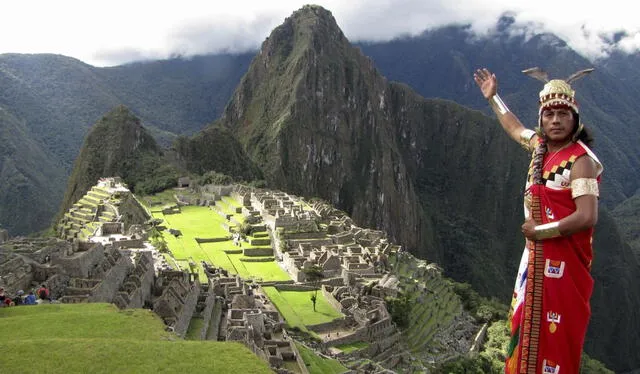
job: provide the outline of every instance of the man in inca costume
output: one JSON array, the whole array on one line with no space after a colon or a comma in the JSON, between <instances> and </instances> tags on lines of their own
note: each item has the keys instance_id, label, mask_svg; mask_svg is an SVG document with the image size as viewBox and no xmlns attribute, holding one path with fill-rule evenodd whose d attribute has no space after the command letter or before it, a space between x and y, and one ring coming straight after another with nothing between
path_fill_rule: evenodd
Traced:
<instances>
[{"instance_id":1,"label":"man in inca costume","mask_svg":"<svg viewBox=\"0 0 640 374\"><path fill-rule=\"evenodd\" d=\"M511 335L505 367L505 373L566 374L578 373L584 339L590 315L589 301L593 287L593 280L590 274L592 257L592 235L598 212L597 202L602 165L590 149L592 139L579 119L579 112L571 82L593 70L583 70L564 80L548 80L546 74L536 67L523 72L546 82L539 96L539 123L536 131L526 129L498 96L496 76L486 69L476 70L474 78L483 95L489 102L507 134L533 154L527 179L524 200L525 219L522 228L526 243L515 284L509 320Z\"/></svg>"}]
</instances>

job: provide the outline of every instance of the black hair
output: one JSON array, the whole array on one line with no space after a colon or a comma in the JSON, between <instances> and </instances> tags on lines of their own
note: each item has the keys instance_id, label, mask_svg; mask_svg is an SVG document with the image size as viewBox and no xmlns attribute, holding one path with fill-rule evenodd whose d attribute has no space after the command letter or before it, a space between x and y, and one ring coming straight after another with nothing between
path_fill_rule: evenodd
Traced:
<instances>
[{"instance_id":1,"label":"black hair","mask_svg":"<svg viewBox=\"0 0 640 374\"><path fill-rule=\"evenodd\" d=\"M584 124L579 134L575 138L575 135L579 128L580 121L580 117L578 113L571 109L573 115L574 121L574 128L571 134L574 136L574 140L580 140L591 149L594 142L593 132L587 128Z\"/></svg>"}]
</instances>

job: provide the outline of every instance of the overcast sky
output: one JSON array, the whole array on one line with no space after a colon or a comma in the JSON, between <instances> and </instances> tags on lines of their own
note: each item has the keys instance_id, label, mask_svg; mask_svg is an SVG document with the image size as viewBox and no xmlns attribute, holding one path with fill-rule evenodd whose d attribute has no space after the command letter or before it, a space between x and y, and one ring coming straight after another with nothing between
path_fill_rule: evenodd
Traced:
<instances>
[{"instance_id":1,"label":"overcast sky","mask_svg":"<svg viewBox=\"0 0 640 374\"><path fill-rule=\"evenodd\" d=\"M307 2L290 0L210 0L206 1L186 0L159 1L111 0L102 2L65 0L34 0L30 1L8 0L0 4L0 53L55 53L74 57L96 66L110 66L143 59L162 59L177 55L185 56L225 51L236 52L257 49L273 28L282 23L284 19ZM468 24L482 37L494 26L499 16L505 12L514 12L518 28L530 32L550 31L567 41L572 48L589 58L599 57L611 50L611 45L604 41L618 39L617 47L629 51L637 51L640 47L640 22L636 13L628 6L634 2L619 0L593 2L569 0L531 0L527 1L499 0L350 0L315 1L332 12L342 30L351 41L371 41L388 40L399 35L415 35L427 29L453 23ZM615 37L621 30L627 33L621 39Z\"/></svg>"}]
</instances>

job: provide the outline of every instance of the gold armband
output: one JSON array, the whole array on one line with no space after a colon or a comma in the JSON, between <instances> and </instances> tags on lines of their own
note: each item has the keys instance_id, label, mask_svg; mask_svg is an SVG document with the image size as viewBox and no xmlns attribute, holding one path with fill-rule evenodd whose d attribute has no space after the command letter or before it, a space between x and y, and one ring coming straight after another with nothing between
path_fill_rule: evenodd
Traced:
<instances>
[{"instance_id":1,"label":"gold armband","mask_svg":"<svg viewBox=\"0 0 640 374\"><path fill-rule=\"evenodd\" d=\"M549 223L535 226L535 240L540 240L558 237L562 235L559 230L559 221Z\"/></svg>"},{"instance_id":2,"label":"gold armband","mask_svg":"<svg viewBox=\"0 0 640 374\"><path fill-rule=\"evenodd\" d=\"M496 94L492 96L489 100L491 106L498 112L502 115L503 115L509 112L509 110L505 103L502 100L498 94L496 92Z\"/></svg>"},{"instance_id":3,"label":"gold armband","mask_svg":"<svg viewBox=\"0 0 640 374\"><path fill-rule=\"evenodd\" d=\"M534 130L528 129L524 129L520 134L520 143L523 148L528 151L532 151L532 148L530 142L533 137L536 134Z\"/></svg>"},{"instance_id":4,"label":"gold armband","mask_svg":"<svg viewBox=\"0 0 640 374\"><path fill-rule=\"evenodd\" d=\"M585 195L593 195L597 197L599 196L599 188L597 180L594 178L577 178L579 179L572 180L571 183L572 199Z\"/></svg>"}]
</instances>

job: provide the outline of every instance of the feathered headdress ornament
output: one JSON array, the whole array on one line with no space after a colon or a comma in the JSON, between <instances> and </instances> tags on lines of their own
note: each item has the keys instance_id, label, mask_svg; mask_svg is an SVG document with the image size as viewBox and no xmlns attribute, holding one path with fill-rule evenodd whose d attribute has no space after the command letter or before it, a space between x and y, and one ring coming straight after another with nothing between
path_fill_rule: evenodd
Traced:
<instances>
[{"instance_id":1,"label":"feathered headdress ornament","mask_svg":"<svg viewBox=\"0 0 640 374\"><path fill-rule=\"evenodd\" d=\"M570 83L575 81L594 71L594 67L578 71L564 80L558 79L549 80L548 73L538 67L523 70L523 73L543 82L546 82L539 94L539 113L541 114L544 109L555 106L566 106L572 109L578 114L578 104L575 98L575 91L571 88Z\"/></svg>"}]
</instances>

